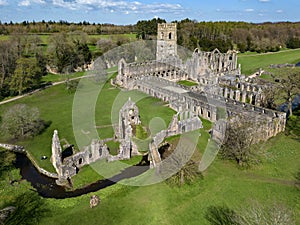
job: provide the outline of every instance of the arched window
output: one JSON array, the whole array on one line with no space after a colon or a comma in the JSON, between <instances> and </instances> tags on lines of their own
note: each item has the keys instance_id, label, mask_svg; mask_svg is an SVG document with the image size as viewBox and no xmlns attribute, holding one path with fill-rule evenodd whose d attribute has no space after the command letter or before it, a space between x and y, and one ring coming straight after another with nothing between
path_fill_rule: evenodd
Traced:
<instances>
[{"instance_id":1,"label":"arched window","mask_svg":"<svg viewBox=\"0 0 300 225\"><path fill-rule=\"evenodd\" d=\"M210 112L208 110L207 115L209 119L211 116Z\"/></svg>"},{"instance_id":2,"label":"arched window","mask_svg":"<svg viewBox=\"0 0 300 225\"><path fill-rule=\"evenodd\" d=\"M170 41L172 38L172 33L170 31L169 36Z\"/></svg>"}]
</instances>

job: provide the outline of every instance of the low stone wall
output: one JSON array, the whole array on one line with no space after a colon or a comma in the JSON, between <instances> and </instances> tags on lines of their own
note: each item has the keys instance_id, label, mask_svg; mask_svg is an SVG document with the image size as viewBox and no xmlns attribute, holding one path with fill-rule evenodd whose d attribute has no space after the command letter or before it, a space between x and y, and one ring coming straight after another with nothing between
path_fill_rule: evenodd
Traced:
<instances>
[{"instance_id":1,"label":"low stone wall","mask_svg":"<svg viewBox=\"0 0 300 225\"><path fill-rule=\"evenodd\" d=\"M40 173L49 177L57 179L58 178L58 174L49 172L46 170L40 167L39 166L33 157L29 152L25 150L26 153L25 153L28 158L34 166L38 171Z\"/></svg>"},{"instance_id":2,"label":"low stone wall","mask_svg":"<svg viewBox=\"0 0 300 225\"><path fill-rule=\"evenodd\" d=\"M39 173L49 177L57 179L58 177L59 176L55 173L52 173L47 171L39 166L37 162L35 160L33 156L27 151L25 149L23 146L20 146L8 144L0 143L0 147L1 147L10 151L16 152L19 153L25 154L34 166L38 171Z\"/></svg>"}]
</instances>

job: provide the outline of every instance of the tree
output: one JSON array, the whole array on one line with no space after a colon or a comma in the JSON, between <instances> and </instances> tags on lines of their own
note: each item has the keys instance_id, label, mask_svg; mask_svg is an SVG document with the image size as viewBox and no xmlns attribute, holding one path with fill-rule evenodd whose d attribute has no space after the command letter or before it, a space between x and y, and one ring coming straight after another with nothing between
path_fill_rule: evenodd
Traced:
<instances>
[{"instance_id":1,"label":"tree","mask_svg":"<svg viewBox=\"0 0 300 225\"><path fill-rule=\"evenodd\" d=\"M211 225L239 225L238 220L238 215L235 211L231 209L226 206L210 206L207 210L205 215L205 219L210 222Z\"/></svg>"},{"instance_id":2,"label":"tree","mask_svg":"<svg viewBox=\"0 0 300 225\"><path fill-rule=\"evenodd\" d=\"M162 156L163 162L160 167L160 175L162 178L166 177L167 179L166 181L173 186L174 185L181 186L185 184L190 184L196 180L203 178L202 174L199 170L199 163L196 162L188 156L191 152L196 143L195 143L186 137L182 137L180 142L174 147L168 143L162 146L159 151ZM194 134L187 134L192 136L188 138L195 138L195 133L191 132ZM171 174L174 174L170 177L167 177ZM178 171L175 174L174 171Z\"/></svg>"},{"instance_id":3,"label":"tree","mask_svg":"<svg viewBox=\"0 0 300 225\"><path fill-rule=\"evenodd\" d=\"M54 67L56 68L58 73L67 72L71 72L75 67L75 59L76 57L74 49L71 42L68 39L68 37L66 33L60 33L52 36L49 41L48 55L49 59L50 66Z\"/></svg>"},{"instance_id":4,"label":"tree","mask_svg":"<svg viewBox=\"0 0 300 225\"><path fill-rule=\"evenodd\" d=\"M282 72L282 73L287 75L286 78L281 79L280 86L281 90L283 91L285 95L284 98L288 104L289 115L292 116L293 114L292 102L293 102L295 96L300 93L300 68L284 68L284 69Z\"/></svg>"},{"instance_id":5,"label":"tree","mask_svg":"<svg viewBox=\"0 0 300 225\"><path fill-rule=\"evenodd\" d=\"M40 83L41 78L43 74L42 73L41 69L38 62L36 58L26 58L22 57L17 60L17 63L16 68L13 75L12 76L10 84L10 89L19 93L17 94L21 94L25 91L34 87L38 86Z\"/></svg>"},{"instance_id":6,"label":"tree","mask_svg":"<svg viewBox=\"0 0 300 225\"><path fill-rule=\"evenodd\" d=\"M9 84L11 77L14 72L16 65L17 54L13 44L11 41L1 41L0 44L0 97L6 97L10 95L9 90L10 89Z\"/></svg>"},{"instance_id":7,"label":"tree","mask_svg":"<svg viewBox=\"0 0 300 225\"><path fill-rule=\"evenodd\" d=\"M1 129L2 133L7 134L12 138L18 139L19 138L23 138L35 136L45 129L46 125L44 121L39 118L39 110L36 108L32 108L24 104L18 104L13 106L5 112L2 118L2 120Z\"/></svg>"},{"instance_id":8,"label":"tree","mask_svg":"<svg viewBox=\"0 0 300 225\"><path fill-rule=\"evenodd\" d=\"M14 153L9 151L5 149L0 148L0 179L2 179L5 173L11 169L13 168L13 161L15 161L15 155Z\"/></svg>"},{"instance_id":9,"label":"tree","mask_svg":"<svg viewBox=\"0 0 300 225\"><path fill-rule=\"evenodd\" d=\"M78 67L80 67L91 62L92 56L87 44L87 38L85 33L81 32L73 32L69 34L63 33L56 34L51 37L49 43L48 54L50 66L56 68L58 73L68 72L72 72Z\"/></svg>"},{"instance_id":10,"label":"tree","mask_svg":"<svg viewBox=\"0 0 300 225\"><path fill-rule=\"evenodd\" d=\"M157 24L161 23L165 23L166 22L164 19L156 18L158 19L155 18L151 20L146 20L138 21L136 25L137 37L144 40L146 39L150 39L150 36L153 35L157 35Z\"/></svg>"},{"instance_id":11,"label":"tree","mask_svg":"<svg viewBox=\"0 0 300 225\"><path fill-rule=\"evenodd\" d=\"M257 202L251 202L241 207L236 211L226 206L210 206L207 210L205 216L206 220L207 220L213 225L271 225L275 224L278 225L295 224L293 216L293 212L288 208L282 204L276 202L270 205L263 205Z\"/></svg>"},{"instance_id":12,"label":"tree","mask_svg":"<svg viewBox=\"0 0 300 225\"><path fill-rule=\"evenodd\" d=\"M223 159L235 160L239 166L248 166L252 159L252 154L250 146L255 138L255 133L253 123L244 117L240 115L232 119L227 122L226 131L223 144L220 150L220 154Z\"/></svg>"},{"instance_id":13,"label":"tree","mask_svg":"<svg viewBox=\"0 0 300 225\"><path fill-rule=\"evenodd\" d=\"M196 180L197 178L201 178L203 177L201 172L199 170L199 164L193 161L193 160L189 160L184 166L180 168L181 169L166 181L173 185L174 184L178 186L181 186L185 184L190 184Z\"/></svg>"},{"instance_id":14,"label":"tree","mask_svg":"<svg viewBox=\"0 0 300 225\"><path fill-rule=\"evenodd\" d=\"M296 138L300 138L300 106L299 106L295 109L294 110L293 115L288 118L286 125L286 133L291 136Z\"/></svg>"},{"instance_id":15,"label":"tree","mask_svg":"<svg viewBox=\"0 0 300 225\"><path fill-rule=\"evenodd\" d=\"M46 216L46 215L49 211L46 206L45 202L42 197L40 197L37 193L28 191L18 196L12 204L15 208L14 212L10 214L8 218L5 220L5 224L8 225L22 224L27 225L31 225L38 224L42 217Z\"/></svg>"},{"instance_id":16,"label":"tree","mask_svg":"<svg viewBox=\"0 0 300 225\"><path fill-rule=\"evenodd\" d=\"M265 85L267 86L263 89L263 97L261 102L261 106L267 108L272 109L276 109L277 106L276 105L275 100L278 94L278 88L275 87L277 86L271 85L273 86L267 85L269 86Z\"/></svg>"},{"instance_id":17,"label":"tree","mask_svg":"<svg viewBox=\"0 0 300 225\"><path fill-rule=\"evenodd\" d=\"M260 203L255 201L248 204L240 208L242 209L239 211L238 224L243 225L274 225L272 224L280 225L284 225L288 224L292 225L295 224L292 211L284 205L280 203L276 203L276 202L270 205L263 205Z\"/></svg>"},{"instance_id":18,"label":"tree","mask_svg":"<svg viewBox=\"0 0 300 225\"><path fill-rule=\"evenodd\" d=\"M97 41L97 48L99 48L102 52L103 53L104 53L114 48L114 47L118 47L117 46L111 39L109 39L104 38Z\"/></svg>"}]
</instances>

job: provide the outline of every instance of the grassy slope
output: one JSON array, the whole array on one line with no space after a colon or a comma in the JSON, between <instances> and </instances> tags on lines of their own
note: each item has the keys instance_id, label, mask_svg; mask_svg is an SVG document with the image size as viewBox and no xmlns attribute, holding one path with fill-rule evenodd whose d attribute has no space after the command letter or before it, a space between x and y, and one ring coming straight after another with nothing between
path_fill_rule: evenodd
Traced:
<instances>
[{"instance_id":1,"label":"grassy slope","mask_svg":"<svg viewBox=\"0 0 300 225\"><path fill-rule=\"evenodd\" d=\"M208 224L204 219L204 213L208 206L226 204L230 207L237 209L248 201L255 199L264 204L270 204L275 201L284 203L294 210L297 223L300 223L300 203L299 191L291 184L294 174L299 170L300 152L300 142L283 135L280 135L259 146L257 150L263 150L264 155L261 159L262 164L246 171L237 169L233 163L216 159L205 173L203 181L199 181L192 185L179 188L171 188L164 183L143 187L130 187L119 185L115 185L96 192L102 199L101 205L94 209L89 209L89 198L93 193L70 199L59 200L51 199L46 200L52 211L48 218L43 218L41 224L151 224ZM42 118L53 122L46 132L34 140L22 143L32 150L37 158L42 153L50 156L50 146L53 129L59 129L61 138L65 138L70 142L74 141L72 136L71 117L71 107L73 95L66 92L62 84L18 101L40 108ZM138 103L141 113L141 119L147 125L156 114L160 117L165 115L165 108L161 107L163 103L151 98L146 98ZM120 92L107 86L104 96L110 96L105 99L99 98L98 103L101 107L97 107L99 117L95 118L97 125L106 125L109 118L108 114L113 102L112 98ZM5 182L1 182L0 193L0 206L4 204L3 199L10 198L19 192L20 188L11 186ZM98 178L92 169L85 169L80 172L79 177L76 181L76 186L81 186L85 183ZM275 57L272 55L261 56L257 59L249 57L241 57L244 62L252 64L246 67L254 71L259 62L268 65L277 61L265 62L261 57ZM202 131L198 146L199 152L203 153L209 133ZM112 128L107 131L102 131L108 138L112 132ZM12 103L0 108L1 113ZM278 63L283 63L278 56L273 60L279 60ZM298 59L298 55L293 55L294 61ZM22 188L27 188L27 184L21 184ZM166 118L168 122L172 113ZM156 112L161 108L163 108L161 112ZM148 104L153 104L150 108ZM129 97L125 95L124 99Z\"/></svg>"},{"instance_id":2,"label":"grassy slope","mask_svg":"<svg viewBox=\"0 0 300 225\"><path fill-rule=\"evenodd\" d=\"M300 62L300 49L296 49L292 50L285 50L273 53L259 54L249 54L245 53L241 54L238 55L238 63L241 64L242 68L242 73L248 75L252 74L256 72L261 68L265 69L269 67L271 63L272 64L296 63Z\"/></svg>"},{"instance_id":3,"label":"grassy slope","mask_svg":"<svg viewBox=\"0 0 300 225\"><path fill-rule=\"evenodd\" d=\"M249 171L239 170L232 162L226 162L216 159L208 170L204 173L204 180L195 183L189 186L187 185L180 188L172 188L164 183L143 187L130 187L118 185L101 190L95 193L101 197L102 201L100 206L94 209L90 209L88 203L90 194L73 199L57 200L48 200L54 211L51 217L43 219L42 224L82 224L86 223L93 224L207 224L204 218L205 211L209 205L226 205L238 210L239 206L244 206L246 202L250 202L256 200L264 204L271 204L275 202L281 202L292 208L299 223L300 213L300 208L299 204L300 200L299 191L292 185L285 184L277 181L269 181L264 177L273 178L274 173L276 178L290 179L296 168L296 164L300 159L299 153L288 148L282 148L282 146L293 146L292 149L299 149L299 142L280 135L265 146L268 154L262 165L267 169L255 168ZM269 157L274 157L271 163ZM281 153L276 152L280 147ZM281 174L276 173L282 170Z\"/></svg>"},{"instance_id":4,"label":"grassy slope","mask_svg":"<svg viewBox=\"0 0 300 225\"><path fill-rule=\"evenodd\" d=\"M23 98L14 102L1 106L0 113L4 112L7 109L14 104L26 104L30 106L37 107L40 111L40 117L46 121L51 121L51 125L46 131L32 139L24 141L19 141L18 144L25 146L26 149L32 153L40 166L50 171L54 171L54 170L49 160L41 160L40 155L46 155L49 159L51 155L51 138L55 129L59 130L59 136L62 141L62 145L68 143L77 145L76 144L73 133L72 122L72 108L74 93L70 93L65 89L65 85L62 84ZM138 99L139 98L143 99L137 103L139 107L142 122L147 125L153 117L157 117L162 118L167 125L171 120L174 111L163 105L159 100L149 97L146 95L135 91L129 92L122 92L121 94L119 89L113 88L107 83L102 89L97 101L95 122L97 126L100 126L112 124L112 114L111 112L115 101L119 102L119 108L127 101L129 97ZM112 127L106 127L98 129L98 132L101 139L113 137L114 132ZM0 142L9 142L4 137L0 137ZM118 116L119 109L117 109L114 115Z\"/></svg>"}]
</instances>

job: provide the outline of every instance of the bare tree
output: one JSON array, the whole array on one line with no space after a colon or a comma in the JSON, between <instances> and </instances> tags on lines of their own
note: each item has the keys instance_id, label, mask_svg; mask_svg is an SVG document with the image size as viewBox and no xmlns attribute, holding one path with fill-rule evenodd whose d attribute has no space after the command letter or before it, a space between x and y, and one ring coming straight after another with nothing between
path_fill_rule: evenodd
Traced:
<instances>
[{"instance_id":1,"label":"bare tree","mask_svg":"<svg viewBox=\"0 0 300 225\"><path fill-rule=\"evenodd\" d=\"M293 114L292 103L294 99L295 96L300 93L300 68L283 68L285 69L281 72L284 74L287 74L286 78L281 79L280 86L280 91L281 89L284 93L284 98L288 104L288 107L290 115L291 117Z\"/></svg>"},{"instance_id":2,"label":"bare tree","mask_svg":"<svg viewBox=\"0 0 300 225\"><path fill-rule=\"evenodd\" d=\"M251 150L250 146L251 146L255 138L255 130L253 124L243 116L239 115L227 123L227 126L224 141L220 151L222 158L227 159L234 160L241 166L248 166L253 156Z\"/></svg>"},{"instance_id":3,"label":"bare tree","mask_svg":"<svg viewBox=\"0 0 300 225\"><path fill-rule=\"evenodd\" d=\"M265 206L257 202L253 202L249 204L251 205L244 206L239 213L238 222L238 224L243 225L275 225L273 224L280 225L284 225L288 224L291 225L295 224L295 222L293 216L293 212L283 204L275 203L269 206Z\"/></svg>"},{"instance_id":4,"label":"bare tree","mask_svg":"<svg viewBox=\"0 0 300 225\"><path fill-rule=\"evenodd\" d=\"M202 174L199 170L199 164L193 159L195 159L194 155L190 157L194 151L194 147L195 143L192 142L196 141L193 138L196 136L192 136L192 139L187 138L183 136L176 146L171 147L166 151L162 154L164 160L160 168L160 175L162 178L166 177L170 174L174 174L166 180L171 185L181 186L185 184L190 184L196 180L203 178ZM174 171L178 171L175 174Z\"/></svg>"},{"instance_id":5,"label":"bare tree","mask_svg":"<svg viewBox=\"0 0 300 225\"><path fill-rule=\"evenodd\" d=\"M261 102L261 106L267 108L272 109L276 109L276 105L275 100L278 94L278 90L277 86L271 85L269 85L265 87L263 91L263 97Z\"/></svg>"}]
</instances>

